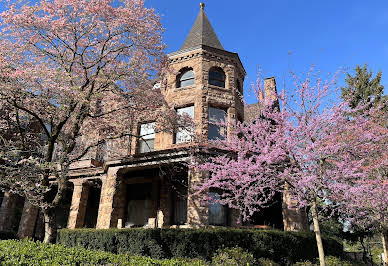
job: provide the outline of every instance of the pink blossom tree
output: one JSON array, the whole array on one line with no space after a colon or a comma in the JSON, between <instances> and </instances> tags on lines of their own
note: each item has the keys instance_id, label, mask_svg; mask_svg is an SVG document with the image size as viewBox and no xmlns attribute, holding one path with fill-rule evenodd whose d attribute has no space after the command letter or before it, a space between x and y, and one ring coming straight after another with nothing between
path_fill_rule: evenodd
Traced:
<instances>
[{"instance_id":1,"label":"pink blossom tree","mask_svg":"<svg viewBox=\"0 0 388 266\"><path fill-rule=\"evenodd\" d=\"M8 2L8 8L0 14L0 103L2 118L0 131L8 133L7 137L1 140L0 157L3 162L0 166L0 183L12 192L23 195L34 205L40 207L45 219L45 242L56 241L55 207L61 202L68 178L68 170L72 163L82 158L93 148L99 145L103 140L118 139L130 135L134 117L139 111L166 108L160 89L153 89L151 79L160 69L164 59L161 35L162 29L159 18L152 9L145 8L143 0L121 0L117 1L103 0L44 0L36 2L18 1Z\"/></svg>"},{"instance_id":2,"label":"pink blossom tree","mask_svg":"<svg viewBox=\"0 0 388 266\"><path fill-rule=\"evenodd\" d=\"M203 163L197 163L196 167L210 173L208 178L199 186L198 193L204 192L210 189L217 189L222 191L218 202L240 211L244 220L248 219L255 212L269 205L276 191L286 191L290 194L293 202L300 208L308 206L311 210L318 251L321 265L325 265L323 245L319 226L318 211L321 204L335 208L334 196L340 193L339 187L350 186L357 180L361 180L369 176L369 172L362 167L369 155L355 145L360 143L366 147L381 151L386 147L374 139L384 139L386 133L379 131L372 132L366 125L365 120L357 119L349 120L345 103L331 103L335 78L324 82L319 78L312 82L312 71L305 80L301 81L294 75L295 85L292 89L293 93L287 95L284 93L276 98L266 97L265 101L261 101L262 108L251 122L239 123L232 123L233 134L227 140L214 143L226 150L229 154L211 157ZM340 136L352 132L352 128L361 126L364 134L357 135L352 142L343 140ZM261 85L259 81L255 90L260 99ZM357 152L357 156L351 156L351 152ZM281 108L277 108L276 102L280 103Z\"/></svg>"},{"instance_id":3,"label":"pink blossom tree","mask_svg":"<svg viewBox=\"0 0 388 266\"><path fill-rule=\"evenodd\" d=\"M381 232L385 260L388 261L387 255L388 237L388 198L386 194L388 190L388 129L385 125L388 118L387 113L379 105L370 110L362 112L355 112L360 114L355 116L347 122L346 126L340 127L331 136L334 141L338 143L337 150L341 152L341 157L334 157L330 158L330 164L340 169L347 169L343 165L352 164L357 170L353 176L343 171L341 178L335 180L328 195L331 201L335 202L336 206L344 220L357 227L374 233ZM366 110L362 106L357 107Z\"/></svg>"}]
</instances>

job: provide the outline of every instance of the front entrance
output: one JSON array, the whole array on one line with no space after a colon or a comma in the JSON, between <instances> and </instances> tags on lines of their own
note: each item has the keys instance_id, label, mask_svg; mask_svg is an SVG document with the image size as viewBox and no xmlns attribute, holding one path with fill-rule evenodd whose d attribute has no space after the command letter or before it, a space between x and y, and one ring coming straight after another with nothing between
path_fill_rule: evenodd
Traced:
<instances>
[{"instance_id":1,"label":"front entrance","mask_svg":"<svg viewBox=\"0 0 388 266\"><path fill-rule=\"evenodd\" d=\"M126 213L127 211L125 227L142 227L148 225L148 220L152 214L152 183L139 183L137 184L131 184L127 185L127 206Z\"/></svg>"},{"instance_id":2,"label":"front entrance","mask_svg":"<svg viewBox=\"0 0 388 266\"><path fill-rule=\"evenodd\" d=\"M123 177L123 182L118 195L119 201L116 206L118 210L118 219L123 219L120 223L124 228L143 227L162 227L174 225L183 225L187 223L187 170L179 172L165 171L159 168L148 169L132 171L127 172Z\"/></svg>"}]
</instances>

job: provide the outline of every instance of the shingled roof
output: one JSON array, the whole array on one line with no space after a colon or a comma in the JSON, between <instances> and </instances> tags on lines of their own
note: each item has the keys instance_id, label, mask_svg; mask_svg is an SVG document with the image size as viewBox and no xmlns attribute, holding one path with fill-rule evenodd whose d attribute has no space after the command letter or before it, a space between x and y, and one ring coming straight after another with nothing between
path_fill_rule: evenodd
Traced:
<instances>
[{"instance_id":1,"label":"shingled roof","mask_svg":"<svg viewBox=\"0 0 388 266\"><path fill-rule=\"evenodd\" d=\"M204 5L202 2L200 5L200 11L193 26L192 27L180 50L180 51L185 50L189 50L193 48L199 47L203 45L219 49L224 50L213 28L210 23L206 14L204 10Z\"/></svg>"}]
</instances>

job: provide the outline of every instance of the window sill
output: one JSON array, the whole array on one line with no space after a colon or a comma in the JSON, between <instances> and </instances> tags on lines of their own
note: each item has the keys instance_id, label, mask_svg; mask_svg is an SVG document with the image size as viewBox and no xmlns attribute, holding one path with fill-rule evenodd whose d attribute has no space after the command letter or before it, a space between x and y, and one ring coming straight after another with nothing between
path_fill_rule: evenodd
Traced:
<instances>
[{"instance_id":1,"label":"window sill","mask_svg":"<svg viewBox=\"0 0 388 266\"><path fill-rule=\"evenodd\" d=\"M181 87L177 88L173 88L175 92L176 91L179 91L184 90L193 89L197 86L193 85L191 85L189 86Z\"/></svg>"},{"instance_id":2,"label":"window sill","mask_svg":"<svg viewBox=\"0 0 388 266\"><path fill-rule=\"evenodd\" d=\"M231 91L227 88L221 87L213 85L208 84L203 88L210 89L215 89L223 91Z\"/></svg>"}]
</instances>

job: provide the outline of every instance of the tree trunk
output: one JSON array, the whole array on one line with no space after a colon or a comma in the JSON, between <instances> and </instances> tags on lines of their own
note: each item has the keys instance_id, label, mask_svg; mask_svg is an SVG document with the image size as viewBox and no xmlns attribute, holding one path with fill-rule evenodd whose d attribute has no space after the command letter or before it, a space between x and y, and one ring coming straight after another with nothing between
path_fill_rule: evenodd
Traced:
<instances>
[{"instance_id":1,"label":"tree trunk","mask_svg":"<svg viewBox=\"0 0 388 266\"><path fill-rule=\"evenodd\" d=\"M388 230L383 230L382 233L382 239L384 254L385 259L385 263L388 264L388 250L387 252L388 246Z\"/></svg>"},{"instance_id":2,"label":"tree trunk","mask_svg":"<svg viewBox=\"0 0 388 266\"><path fill-rule=\"evenodd\" d=\"M46 243L55 243L56 241L57 233L57 229L56 218L55 209L47 209L43 210L44 219L45 233L43 242Z\"/></svg>"},{"instance_id":3,"label":"tree trunk","mask_svg":"<svg viewBox=\"0 0 388 266\"><path fill-rule=\"evenodd\" d=\"M362 235L360 238L360 243L362 247L363 251L363 255L362 253L363 257L362 260L366 263L368 263L367 253L367 249L365 245L364 238Z\"/></svg>"},{"instance_id":4,"label":"tree trunk","mask_svg":"<svg viewBox=\"0 0 388 266\"><path fill-rule=\"evenodd\" d=\"M318 213L317 211L316 200L312 201L312 206L311 206L313 222L317 245L319 256L320 266L325 266L325 257L324 253L323 244L321 236L319 223L318 218Z\"/></svg>"}]
</instances>

